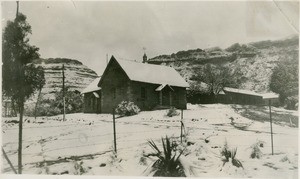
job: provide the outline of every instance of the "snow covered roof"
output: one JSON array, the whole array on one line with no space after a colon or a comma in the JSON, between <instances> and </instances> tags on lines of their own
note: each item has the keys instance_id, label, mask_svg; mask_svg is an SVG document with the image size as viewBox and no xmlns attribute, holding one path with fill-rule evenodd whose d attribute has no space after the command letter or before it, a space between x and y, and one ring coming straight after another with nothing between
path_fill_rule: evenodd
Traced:
<instances>
[{"instance_id":1,"label":"snow covered roof","mask_svg":"<svg viewBox=\"0 0 300 179\"><path fill-rule=\"evenodd\" d=\"M279 94L273 93L264 93L266 94L262 94L264 100L265 99L275 99L279 98Z\"/></svg>"},{"instance_id":2,"label":"snow covered roof","mask_svg":"<svg viewBox=\"0 0 300 179\"><path fill-rule=\"evenodd\" d=\"M101 88L102 87L98 87L98 84L101 78L102 77L98 77L88 85L81 93L82 94L91 92L100 90Z\"/></svg>"},{"instance_id":3,"label":"snow covered roof","mask_svg":"<svg viewBox=\"0 0 300 179\"><path fill-rule=\"evenodd\" d=\"M161 85L154 90L156 91L160 91L167 86L173 91L175 90L170 86L165 84L163 84Z\"/></svg>"},{"instance_id":4,"label":"snow covered roof","mask_svg":"<svg viewBox=\"0 0 300 179\"><path fill-rule=\"evenodd\" d=\"M235 93L239 93L244 94L258 96L262 96L262 95L253 91L240 89L234 88L225 87L224 89L225 93L226 91Z\"/></svg>"},{"instance_id":5,"label":"snow covered roof","mask_svg":"<svg viewBox=\"0 0 300 179\"><path fill-rule=\"evenodd\" d=\"M112 56L111 60L116 60L122 68L129 78L130 80L135 81L148 83L157 84L163 84L171 86L184 87L189 87L188 83L184 80L184 79L174 68L166 66L161 65L157 65L145 63L142 63L131 61L116 59Z\"/></svg>"},{"instance_id":6,"label":"snow covered roof","mask_svg":"<svg viewBox=\"0 0 300 179\"><path fill-rule=\"evenodd\" d=\"M226 91L235 93L239 93L249 95L258 96L263 98L264 99L276 99L280 96L278 94L274 93L265 93L263 94L254 92L254 91L240 89L225 87L224 89L225 93Z\"/></svg>"}]
</instances>

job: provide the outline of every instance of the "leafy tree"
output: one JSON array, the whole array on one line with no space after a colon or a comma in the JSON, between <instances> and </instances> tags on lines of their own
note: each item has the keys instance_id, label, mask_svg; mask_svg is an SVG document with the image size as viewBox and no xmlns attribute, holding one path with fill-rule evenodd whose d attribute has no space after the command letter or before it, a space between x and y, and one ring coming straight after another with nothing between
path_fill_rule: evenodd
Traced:
<instances>
[{"instance_id":1,"label":"leafy tree","mask_svg":"<svg viewBox=\"0 0 300 179\"><path fill-rule=\"evenodd\" d=\"M280 95L279 99L282 104L287 103L289 103L286 101L292 97L298 96L298 63L297 58L293 59L288 59L280 62L278 65L273 71L270 82L270 89L274 92L278 93ZM293 103L297 103L297 100L296 102ZM297 99L297 98L298 97L294 98Z\"/></svg>"},{"instance_id":2,"label":"leafy tree","mask_svg":"<svg viewBox=\"0 0 300 179\"><path fill-rule=\"evenodd\" d=\"M83 102L83 98L80 94L80 92L72 91L67 87L66 86L65 93L65 99L66 113L71 113L82 112ZM63 113L63 91L61 90L60 92L56 93L54 103L53 101L52 107L54 107L60 109L61 112L59 113Z\"/></svg>"},{"instance_id":3,"label":"leafy tree","mask_svg":"<svg viewBox=\"0 0 300 179\"><path fill-rule=\"evenodd\" d=\"M16 103L16 107L20 114L19 125L19 146L18 161L19 173L22 173L22 150L22 142L20 142L22 139L22 125L24 108L24 104L27 99L38 89L39 89L43 80L43 70L40 68L36 68L34 65L30 64L33 60L39 57L38 48L29 44L29 40L28 35L31 34L31 27L26 21L26 16L20 13L17 13L17 16L14 21L8 21L3 33L2 40L2 58L3 62L2 69L2 86L4 95L11 98L13 103Z\"/></svg>"},{"instance_id":4,"label":"leafy tree","mask_svg":"<svg viewBox=\"0 0 300 179\"><path fill-rule=\"evenodd\" d=\"M203 69L198 71L194 77L195 80L199 82L203 82L207 84L208 86L208 93L214 96L218 94L225 87L238 87L240 83L240 79L241 75L239 71L240 70L232 70L229 68L225 66L217 65L218 66L213 66L210 64L206 64Z\"/></svg>"}]
</instances>

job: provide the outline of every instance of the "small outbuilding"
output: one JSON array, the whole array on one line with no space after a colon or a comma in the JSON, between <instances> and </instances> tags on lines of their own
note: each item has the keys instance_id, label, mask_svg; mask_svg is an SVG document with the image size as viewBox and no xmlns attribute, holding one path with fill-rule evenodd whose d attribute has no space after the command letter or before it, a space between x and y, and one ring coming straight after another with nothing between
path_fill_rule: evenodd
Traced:
<instances>
[{"instance_id":1,"label":"small outbuilding","mask_svg":"<svg viewBox=\"0 0 300 179\"><path fill-rule=\"evenodd\" d=\"M267 98L269 97L267 96L273 96L272 103L274 103L278 102L278 94L272 93L267 93L263 94L259 93L249 90L240 89L225 87L218 95L218 101L222 103L232 104L236 104L255 105L266 105L268 102Z\"/></svg>"},{"instance_id":2,"label":"small outbuilding","mask_svg":"<svg viewBox=\"0 0 300 179\"><path fill-rule=\"evenodd\" d=\"M123 101L130 101L135 103L142 110L149 110L167 108L173 106L179 109L186 109L186 88L190 86L187 83L174 68L166 66L150 64L147 63L147 57L145 54L143 58L143 63L139 62L116 59L113 55L111 58L98 84L101 94L99 94L101 101L101 106L100 111L103 113L111 113L113 108L117 107L117 105Z\"/></svg>"},{"instance_id":3,"label":"small outbuilding","mask_svg":"<svg viewBox=\"0 0 300 179\"><path fill-rule=\"evenodd\" d=\"M101 111L101 89L102 88L98 87L99 80L100 82L101 77L97 77L94 81L87 86L81 93L84 97L84 101L83 112L86 113L100 113Z\"/></svg>"}]
</instances>

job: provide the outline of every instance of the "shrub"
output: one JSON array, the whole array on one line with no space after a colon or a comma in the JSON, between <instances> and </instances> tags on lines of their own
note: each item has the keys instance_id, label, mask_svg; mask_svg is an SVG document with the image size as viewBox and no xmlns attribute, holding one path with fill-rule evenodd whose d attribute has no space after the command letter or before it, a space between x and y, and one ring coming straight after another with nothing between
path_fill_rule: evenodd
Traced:
<instances>
[{"instance_id":1,"label":"shrub","mask_svg":"<svg viewBox=\"0 0 300 179\"><path fill-rule=\"evenodd\" d=\"M139 164L143 165L147 165L147 160L144 149L142 152L142 156L140 157Z\"/></svg>"},{"instance_id":2,"label":"shrub","mask_svg":"<svg viewBox=\"0 0 300 179\"><path fill-rule=\"evenodd\" d=\"M87 172L87 171L83 166L83 161L80 161L79 163L76 161L74 161L74 173L72 174L77 175L81 175Z\"/></svg>"},{"instance_id":3,"label":"shrub","mask_svg":"<svg viewBox=\"0 0 300 179\"><path fill-rule=\"evenodd\" d=\"M286 155L282 158L281 158L280 162L286 162L291 163L291 161L287 155Z\"/></svg>"},{"instance_id":4,"label":"shrub","mask_svg":"<svg viewBox=\"0 0 300 179\"><path fill-rule=\"evenodd\" d=\"M270 82L269 86L272 91L279 94L279 99L282 105L284 105L289 109L295 109L295 104L298 103L298 93L299 85L298 80L299 80L298 76L299 72L298 67L299 69L298 60L298 55L296 55L280 61L279 60L278 66L275 67L271 76Z\"/></svg>"},{"instance_id":5,"label":"shrub","mask_svg":"<svg viewBox=\"0 0 300 179\"><path fill-rule=\"evenodd\" d=\"M262 148L264 143L263 141L259 141L257 142L251 146L252 152L251 150L250 158L255 158L260 159L262 156L263 155L260 149L261 146Z\"/></svg>"},{"instance_id":6,"label":"shrub","mask_svg":"<svg viewBox=\"0 0 300 179\"><path fill-rule=\"evenodd\" d=\"M286 98L284 102L285 104L285 108L291 110L297 110L297 105L296 105L298 102L298 95L296 96L291 96Z\"/></svg>"},{"instance_id":7,"label":"shrub","mask_svg":"<svg viewBox=\"0 0 300 179\"><path fill-rule=\"evenodd\" d=\"M52 116L60 114L64 113L63 112L63 95L62 91L58 91L60 92L55 92L55 98L53 99L45 99L44 100L43 95L37 105L36 114L38 116ZM78 92L69 90L68 86L67 88L66 86L65 93L65 102L66 112L67 114L72 113L82 112L83 102L83 97ZM25 111L25 115L30 116L34 116L35 114L35 108L33 105L26 106Z\"/></svg>"},{"instance_id":8,"label":"shrub","mask_svg":"<svg viewBox=\"0 0 300 179\"><path fill-rule=\"evenodd\" d=\"M177 112L175 107L171 107L167 112L166 116L171 117L179 115L179 112Z\"/></svg>"},{"instance_id":9,"label":"shrub","mask_svg":"<svg viewBox=\"0 0 300 179\"><path fill-rule=\"evenodd\" d=\"M152 141L154 140L149 140L148 142L151 147L151 148L156 152L148 155L149 156L155 156L158 158L153 164L151 167L152 172L154 172L154 176L175 177L185 177L184 169L179 159L180 157L183 152L183 150L182 150L177 153L176 146L177 146L175 142L171 142L170 140L166 135L166 139L162 138L163 150L163 152L158 149L157 145Z\"/></svg>"},{"instance_id":10,"label":"shrub","mask_svg":"<svg viewBox=\"0 0 300 179\"><path fill-rule=\"evenodd\" d=\"M132 102L128 101L122 101L117 107L115 110L116 113L121 116L130 116L138 114L140 111L139 107Z\"/></svg>"}]
</instances>

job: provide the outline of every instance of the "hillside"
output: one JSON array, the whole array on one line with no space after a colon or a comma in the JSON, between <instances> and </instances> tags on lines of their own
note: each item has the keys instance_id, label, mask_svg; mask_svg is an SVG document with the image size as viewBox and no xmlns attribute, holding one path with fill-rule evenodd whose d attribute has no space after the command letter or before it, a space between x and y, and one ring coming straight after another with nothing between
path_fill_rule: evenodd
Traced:
<instances>
[{"instance_id":1,"label":"hillside","mask_svg":"<svg viewBox=\"0 0 300 179\"><path fill-rule=\"evenodd\" d=\"M244 89L253 90L259 92L264 92L269 91L269 84L272 71L277 65L279 61L290 59L294 60L298 66L298 56L299 46L298 44L299 40L298 36L292 36L292 37L285 39L273 41L263 41L250 43L241 45L237 43L225 49L217 47L206 49L197 49L177 52L170 55L162 55L149 59L149 63L166 65L174 67L181 75L185 77L187 81L191 82L191 78L196 71L200 70L208 63L215 65L219 64L224 66L228 66L233 70L240 71L242 74L241 78L242 82L239 88Z\"/></svg>"},{"instance_id":2,"label":"hillside","mask_svg":"<svg viewBox=\"0 0 300 179\"><path fill-rule=\"evenodd\" d=\"M96 72L95 72L84 65L80 62L76 60L69 59L63 58L51 58L47 59L38 59L34 61L35 64L44 68L46 84L44 86L41 92L44 99L54 99L54 94L62 89L62 66L64 63L65 69L65 86L69 88L70 90L74 91L76 90L81 92L84 88L94 80L97 76Z\"/></svg>"}]
</instances>

